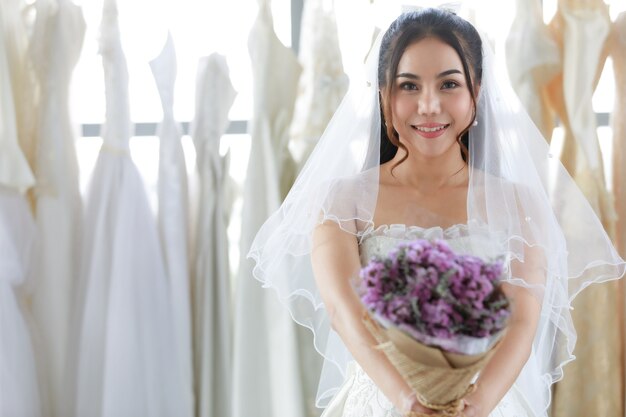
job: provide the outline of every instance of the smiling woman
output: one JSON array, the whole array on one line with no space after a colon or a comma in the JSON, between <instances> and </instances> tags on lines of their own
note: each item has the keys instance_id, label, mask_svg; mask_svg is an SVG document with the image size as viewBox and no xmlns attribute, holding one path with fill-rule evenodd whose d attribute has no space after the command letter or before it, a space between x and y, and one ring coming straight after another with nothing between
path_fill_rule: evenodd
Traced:
<instances>
[{"instance_id":1,"label":"smiling woman","mask_svg":"<svg viewBox=\"0 0 626 417\"><path fill-rule=\"evenodd\" d=\"M460 159L458 140L470 126L475 110L471 95L466 82L460 57L452 47L436 38L430 37L414 43L407 47L398 65L398 73L393 84L391 93L392 123L397 136L411 156L411 148L426 157L438 157L453 147ZM424 56L432 57L426 61L420 58ZM441 138L436 141L423 140Z\"/></svg>"},{"instance_id":2,"label":"smiling woman","mask_svg":"<svg viewBox=\"0 0 626 417\"><path fill-rule=\"evenodd\" d=\"M366 80L355 80L281 208L268 219L256 237L249 254L256 262L254 276L275 291L297 322L313 330L316 348L326 357L317 404L327 406L323 417L369 417L420 416L436 413L419 392L414 392L381 350L361 319L366 311L353 287L360 269L374 256L385 258L398 244L417 239L443 239L458 253L490 260L496 257L506 260L503 289L513 306L506 332L472 388L454 406L468 417L546 417L552 383L562 377L562 366L571 360L576 335L571 322L570 302L586 285L622 276L625 267L582 194L557 160L551 157L546 143L505 81L500 80L489 46L469 22L443 9L425 9L400 15L375 43L366 63ZM586 219L575 231L562 229L562 221L572 215ZM549 183L561 185L554 201Z\"/></svg>"}]
</instances>

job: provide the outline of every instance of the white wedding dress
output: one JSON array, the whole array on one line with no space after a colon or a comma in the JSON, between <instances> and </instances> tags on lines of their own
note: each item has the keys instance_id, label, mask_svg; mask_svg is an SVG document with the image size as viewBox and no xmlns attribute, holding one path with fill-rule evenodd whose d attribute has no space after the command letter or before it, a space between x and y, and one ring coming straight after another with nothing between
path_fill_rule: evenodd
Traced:
<instances>
[{"instance_id":1,"label":"white wedding dress","mask_svg":"<svg viewBox=\"0 0 626 417\"><path fill-rule=\"evenodd\" d=\"M66 372L71 318L77 282L78 266L83 210L79 187L79 171L69 107L69 97L71 77L75 66L79 59L86 27L81 8L69 0L40 0L35 3L36 17L29 48L39 87L39 107L37 113L35 144L35 165L33 169L37 179L35 190L36 202L36 215L40 244L40 249L34 264L34 278L35 284L32 299L32 311L41 339L39 354L42 368L42 395L49 401L49 417L64 417L68 414L66 397L67 393Z\"/></svg>"},{"instance_id":2,"label":"white wedding dress","mask_svg":"<svg viewBox=\"0 0 626 417\"><path fill-rule=\"evenodd\" d=\"M548 28L543 21L540 1L516 0L516 14L506 41L506 55L507 67L512 86L519 97L525 109L538 127L548 142L551 140L554 123L547 98L543 91L548 83L560 73L562 65L559 49Z\"/></svg>"},{"instance_id":3,"label":"white wedding dress","mask_svg":"<svg viewBox=\"0 0 626 417\"><path fill-rule=\"evenodd\" d=\"M164 262L170 288L172 303L172 316L177 346L177 354L180 363L184 396L179 404L182 408L178 410L180 417L193 415L193 382L190 287L189 252L188 248L189 200L187 180L187 172L181 140L182 131L174 116L174 90L177 71L176 54L172 37L168 36L166 43L160 54L149 63L158 89L163 111L163 120L158 129L159 143L158 212L157 219Z\"/></svg>"},{"instance_id":4,"label":"white wedding dress","mask_svg":"<svg viewBox=\"0 0 626 417\"><path fill-rule=\"evenodd\" d=\"M33 185L35 180L26 159L19 146L12 86L8 63L4 4L0 2L0 416L39 417L43 414L38 381L38 371L32 342L40 336L30 325L26 303L29 290L32 286L32 266L37 247L37 230L24 191Z\"/></svg>"},{"instance_id":5,"label":"white wedding dress","mask_svg":"<svg viewBox=\"0 0 626 417\"><path fill-rule=\"evenodd\" d=\"M400 243L417 239L444 239L456 253L473 254L485 259L493 259L499 252L487 235L475 234L470 235L468 225L457 225L444 229L439 227L425 228L395 224L390 226L384 225L367 229L361 234L359 243L361 262L364 266L372 256L383 256ZM322 415L322 417L401 417L401 415L356 362L351 362L346 373L346 377L343 384ZM514 385L489 416L494 417L536 417L526 403L523 396Z\"/></svg>"},{"instance_id":6,"label":"white wedding dress","mask_svg":"<svg viewBox=\"0 0 626 417\"><path fill-rule=\"evenodd\" d=\"M253 118L250 124L251 149L244 187L240 243L241 255L237 277L234 307L233 391L233 417L283 417L309 417L317 411L313 403L315 387L307 388L302 374L308 371L311 362L319 357L314 349L310 332L293 321L288 311L283 308L275 293L262 288L253 276L254 262L245 257L261 224L279 207L284 196L293 182L295 167L287 147L289 131L301 68L292 51L281 43L274 31L269 1L263 0L259 2L259 14L249 34L249 49L253 71Z\"/></svg>"},{"instance_id":7,"label":"white wedding dress","mask_svg":"<svg viewBox=\"0 0 626 417\"><path fill-rule=\"evenodd\" d=\"M176 417L190 415L190 388L181 371L171 306L172 292L165 267L155 221L150 208L141 176L130 155L129 140L131 129L128 94L128 73L120 39L115 0L104 0L100 45L104 71L106 99L106 120L103 131L103 142L89 187L85 215L85 237L83 241L81 278L78 294L77 328L70 365L75 366L74 377L75 412L66 415L80 417Z\"/></svg>"},{"instance_id":8,"label":"white wedding dress","mask_svg":"<svg viewBox=\"0 0 626 417\"><path fill-rule=\"evenodd\" d=\"M24 290L33 284L28 282L32 277L31 265L33 257L36 253L36 229L26 197L13 188L8 188L0 177L0 416L41 417L43 409L38 383L39 374L32 341L37 339L38 333L31 334L32 328L25 304Z\"/></svg>"},{"instance_id":9,"label":"white wedding dress","mask_svg":"<svg viewBox=\"0 0 626 417\"><path fill-rule=\"evenodd\" d=\"M336 22L334 6L325 0L310 0L305 2L303 10L298 60L302 66L302 73L299 80L298 89L298 95L295 105L293 121L290 127L291 138L289 145L298 164L298 171L303 167L347 91L349 80L344 72Z\"/></svg>"},{"instance_id":10,"label":"white wedding dress","mask_svg":"<svg viewBox=\"0 0 626 417\"><path fill-rule=\"evenodd\" d=\"M625 166L626 162L626 120L623 116L626 112L626 12L622 12L613 23L611 47L610 51L613 63L615 82L615 96L614 109L612 115L613 143L613 190L616 201L617 220L616 227L616 244L622 256L626 258L626 170Z\"/></svg>"},{"instance_id":11,"label":"white wedding dress","mask_svg":"<svg viewBox=\"0 0 626 417\"><path fill-rule=\"evenodd\" d=\"M221 157L219 150L221 138L226 131L229 123L228 113L237 95L231 82L226 57L214 53L199 60L196 83L196 107L191 132L195 147L198 184L196 203L197 215L193 228L192 274L194 381L196 397L196 417L231 416L232 346L232 310L227 228L232 205L233 187L228 173L230 154ZM220 385L213 382L220 381Z\"/></svg>"}]
</instances>

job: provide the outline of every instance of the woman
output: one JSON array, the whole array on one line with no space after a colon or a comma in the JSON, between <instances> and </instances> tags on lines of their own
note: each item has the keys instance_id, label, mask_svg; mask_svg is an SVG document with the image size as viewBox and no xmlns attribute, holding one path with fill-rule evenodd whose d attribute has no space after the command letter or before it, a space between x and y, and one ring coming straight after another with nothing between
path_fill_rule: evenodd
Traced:
<instances>
[{"instance_id":1,"label":"woman","mask_svg":"<svg viewBox=\"0 0 626 417\"><path fill-rule=\"evenodd\" d=\"M383 255L400 242L418 238L444 238L458 252L489 258L502 254L508 261L505 290L512 302L512 314L506 334L476 382L477 389L464 399L466 416L545 416L550 404L550 385L562 377L562 366L571 359L575 335L569 314L571 300L585 285L621 276L625 268L588 204L556 158L549 154L547 145L512 92L496 80L492 58L474 27L453 13L435 8L400 15L375 45L368 60L367 81L353 85L280 210L265 223L249 253L257 262L254 275L268 286L275 288L296 321L314 330L316 346L326 359L318 394L318 404L323 405L333 395L324 416L395 416L412 412L429 413L384 356L361 322L364 309L353 289L353 279L371 255ZM553 180L560 187L552 194Z\"/></svg>"}]
</instances>

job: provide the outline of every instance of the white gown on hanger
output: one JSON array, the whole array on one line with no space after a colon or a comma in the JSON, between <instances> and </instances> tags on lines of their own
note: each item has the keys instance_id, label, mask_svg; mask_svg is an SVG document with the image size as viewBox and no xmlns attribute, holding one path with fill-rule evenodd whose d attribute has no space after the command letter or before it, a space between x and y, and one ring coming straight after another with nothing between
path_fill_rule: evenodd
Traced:
<instances>
[{"instance_id":1,"label":"white gown on hanger","mask_svg":"<svg viewBox=\"0 0 626 417\"><path fill-rule=\"evenodd\" d=\"M561 70L561 61L559 48L543 21L540 0L517 0L516 14L506 41L506 52L507 66L512 85L529 115L540 129L547 141L551 140L554 124L543 89Z\"/></svg>"},{"instance_id":2,"label":"white gown on hanger","mask_svg":"<svg viewBox=\"0 0 626 417\"><path fill-rule=\"evenodd\" d=\"M0 4L0 183L13 187L22 192L34 185L35 180L32 172L18 142L18 136L16 122L16 113L14 103L12 88L12 80L10 76L8 57L7 42L5 39L5 12L3 4Z\"/></svg>"},{"instance_id":3,"label":"white gown on hanger","mask_svg":"<svg viewBox=\"0 0 626 417\"><path fill-rule=\"evenodd\" d=\"M615 240L622 257L626 257L626 120L624 116L626 112L626 12L622 12L612 24L611 48L610 52L613 62L615 81L615 102L612 117L613 141L613 191L616 198L616 205L617 219Z\"/></svg>"},{"instance_id":4,"label":"white gown on hanger","mask_svg":"<svg viewBox=\"0 0 626 417\"><path fill-rule=\"evenodd\" d=\"M106 120L103 130L103 143L88 190L81 282L79 288L78 337L73 354L77 365L75 385L75 417L161 417L178 417L188 406L188 395L176 354L177 345L172 316L170 287L168 282L155 220L148 203L144 184L129 152L129 139L131 132L128 95L128 74L119 36L115 0L105 0L101 28L100 49L104 67L106 98Z\"/></svg>"},{"instance_id":5,"label":"white gown on hanger","mask_svg":"<svg viewBox=\"0 0 626 417\"><path fill-rule=\"evenodd\" d=\"M14 105L5 46L3 4L0 2L0 416L39 417L43 411L39 393L36 364L33 348L31 334L23 309L22 287L28 287L25 282L32 274L32 258L36 235L35 225L31 214L31 210L23 194L26 189L34 184L34 177L18 144Z\"/></svg>"},{"instance_id":6,"label":"white gown on hanger","mask_svg":"<svg viewBox=\"0 0 626 417\"><path fill-rule=\"evenodd\" d=\"M189 199L187 183L187 173L181 140L182 132L174 117L173 105L174 101L174 88L176 76L176 55L172 39L169 35L161 54L149 63L160 95L164 116L158 132L160 138L158 192L158 223L166 271L168 277L172 299L172 312L177 348L177 356L180 361L183 389L186 393L180 404L179 415L183 417L193 415L193 387L191 337L191 320L189 254L188 248L189 238Z\"/></svg>"},{"instance_id":7,"label":"white gown on hanger","mask_svg":"<svg viewBox=\"0 0 626 417\"><path fill-rule=\"evenodd\" d=\"M294 118L291 128L291 136L290 147L293 151L299 166L303 166L325 129L347 90L349 80L343 69L341 51L339 45L338 32L333 3L325 0L310 0L305 2L303 11L298 59L303 68L302 74L299 81L297 101L295 105Z\"/></svg>"},{"instance_id":8,"label":"white gown on hanger","mask_svg":"<svg viewBox=\"0 0 626 417\"><path fill-rule=\"evenodd\" d=\"M25 280L32 275L31 267L35 247L36 231L30 208L24 196L16 190L0 184L0 416L35 417L43 416L43 405L40 400L38 381L38 373L35 359L29 322L26 318L23 299L20 288L26 284Z\"/></svg>"},{"instance_id":9,"label":"white gown on hanger","mask_svg":"<svg viewBox=\"0 0 626 417\"><path fill-rule=\"evenodd\" d=\"M193 283L194 361L197 417L231 416L232 352L232 314L228 241L226 232L231 205L229 196L232 187L228 173L229 156L221 157L219 152L220 140L229 125L228 113L237 95L230 81L226 59L217 53L200 59L197 73L195 115L191 133L195 146L199 187L198 194L197 222L194 228Z\"/></svg>"},{"instance_id":10,"label":"white gown on hanger","mask_svg":"<svg viewBox=\"0 0 626 417\"><path fill-rule=\"evenodd\" d=\"M597 125L592 104L592 98L603 63L603 50L610 31L610 19L606 4L600 0L594 1L595 6L575 9L565 1L559 2L559 12L563 19L563 39L564 43L563 64L563 88L567 114L578 149L576 156L576 168L572 175L608 231L615 219L615 215L612 197L607 191L604 176L602 155L597 134Z\"/></svg>"},{"instance_id":11,"label":"white gown on hanger","mask_svg":"<svg viewBox=\"0 0 626 417\"><path fill-rule=\"evenodd\" d=\"M66 363L71 314L76 286L82 218L82 202L79 189L78 166L72 126L69 111L69 89L72 73L81 52L85 28L85 23L80 7L69 0L38 0L35 4L36 18L30 45L30 52L40 90L37 128L35 141L36 217L41 242L35 267L35 285L32 302L33 313L41 338L41 357L45 389L50 415L56 417L67 417L66 403L67 387Z\"/></svg>"},{"instance_id":12,"label":"white gown on hanger","mask_svg":"<svg viewBox=\"0 0 626 417\"><path fill-rule=\"evenodd\" d=\"M314 408L315 389L306 393L302 381L303 358L308 357L306 351L314 351L311 333L293 321L289 313L280 303L275 293L263 289L252 273L254 262L246 257L256 233L267 218L279 207L286 192L293 180L295 168L287 147L298 81L301 69L292 51L283 45L274 33L269 1L260 0L259 13L249 36L249 48L253 71L253 118L249 129L251 136L251 152L244 187L240 248L241 259L236 283L233 392L233 417L272 417L277 416L304 417L318 411Z\"/></svg>"},{"instance_id":13,"label":"white gown on hanger","mask_svg":"<svg viewBox=\"0 0 626 417\"><path fill-rule=\"evenodd\" d=\"M370 228L361 233L359 240L359 249L362 265L366 264L372 256L385 256L389 251L402 242L418 239L444 239L457 254L470 254L487 259L492 259L497 256L498 251L486 235L468 235L469 229L467 225L457 225L444 229L439 227L425 228L395 224L388 226L384 225L375 229ZM322 415L322 417L401 417L401 415L356 362L350 362L345 381ZM547 417L534 415L530 407L526 404L523 396L514 385L488 417Z\"/></svg>"},{"instance_id":14,"label":"white gown on hanger","mask_svg":"<svg viewBox=\"0 0 626 417\"><path fill-rule=\"evenodd\" d=\"M5 49L7 56L16 116L16 120L19 144L32 170L35 165L35 146L34 142L37 122L37 99L36 95L38 84L32 65L32 60L28 49L33 22L29 18L29 12L34 8L34 4L30 4L26 0L2 1L2 17L5 34Z\"/></svg>"}]
</instances>

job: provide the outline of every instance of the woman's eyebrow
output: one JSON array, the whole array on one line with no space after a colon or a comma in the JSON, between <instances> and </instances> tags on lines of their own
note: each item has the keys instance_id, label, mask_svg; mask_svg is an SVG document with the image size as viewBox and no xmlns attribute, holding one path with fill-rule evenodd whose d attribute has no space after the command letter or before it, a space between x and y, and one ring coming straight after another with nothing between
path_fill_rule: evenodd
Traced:
<instances>
[{"instance_id":1,"label":"woman's eyebrow","mask_svg":"<svg viewBox=\"0 0 626 417\"><path fill-rule=\"evenodd\" d=\"M454 74L462 74L461 70L455 69L451 69L444 71L437 75L437 78L442 78L449 75ZM421 77L415 74L411 73L400 73L396 75L396 78L407 78L412 79L419 80L422 78Z\"/></svg>"}]
</instances>

